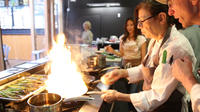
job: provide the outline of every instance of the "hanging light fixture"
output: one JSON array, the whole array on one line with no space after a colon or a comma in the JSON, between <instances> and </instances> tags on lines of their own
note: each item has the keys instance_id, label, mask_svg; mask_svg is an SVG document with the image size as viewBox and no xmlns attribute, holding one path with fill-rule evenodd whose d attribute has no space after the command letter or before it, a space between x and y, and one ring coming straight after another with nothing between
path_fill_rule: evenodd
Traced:
<instances>
[{"instance_id":1,"label":"hanging light fixture","mask_svg":"<svg viewBox=\"0 0 200 112\"><path fill-rule=\"evenodd\" d=\"M87 3L87 6L92 7L116 7L120 6L120 3Z\"/></svg>"}]
</instances>

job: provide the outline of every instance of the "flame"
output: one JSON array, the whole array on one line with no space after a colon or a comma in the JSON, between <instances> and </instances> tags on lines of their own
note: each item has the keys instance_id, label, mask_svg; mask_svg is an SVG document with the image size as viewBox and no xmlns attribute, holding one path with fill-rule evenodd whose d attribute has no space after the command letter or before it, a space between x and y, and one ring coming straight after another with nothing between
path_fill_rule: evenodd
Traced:
<instances>
[{"instance_id":1,"label":"flame","mask_svg":"<svg viewBox=\"0 0 200 112\"><path fill-rule=\"evenodd\" d=\"M66 47L65 42L66 41L65 38L64 34L61 34L57 36L57 40L53 42L53 46L50 52L49 53L49 57L51 61L50 66L51 72L48 76L48 80L45 82L47 87L48 92L52 93L56 93L60 95L64 98L70 98L80 96L87 92L87 87L82 78L82 76L80 72L78 72L78 69L76 63L72 61L70 49Z\"/></svg>"}]
</instances>

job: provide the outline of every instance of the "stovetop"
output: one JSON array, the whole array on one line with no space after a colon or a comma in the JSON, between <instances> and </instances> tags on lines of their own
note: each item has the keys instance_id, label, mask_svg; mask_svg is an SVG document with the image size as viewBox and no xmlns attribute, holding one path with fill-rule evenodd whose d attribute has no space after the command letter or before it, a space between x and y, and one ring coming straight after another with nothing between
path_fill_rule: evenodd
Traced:
<instances>
[{"instance_id":1,"label":"stovetop","mask_svg":"<svg viewBox=\"0 0 200 112\"><path fill-rule=\"evenodd\" d=\"M29 105L27 104L27 100L26 100L22 102L17 103L17 102L10 101L6 101L0 100L0 112L29 112ZM86 102L80 101L79 102L75 102L65 103L67 104L63 103L62 106L62 112L79 112L79 111L84 104Z\"/></svg>"}]
</instances>

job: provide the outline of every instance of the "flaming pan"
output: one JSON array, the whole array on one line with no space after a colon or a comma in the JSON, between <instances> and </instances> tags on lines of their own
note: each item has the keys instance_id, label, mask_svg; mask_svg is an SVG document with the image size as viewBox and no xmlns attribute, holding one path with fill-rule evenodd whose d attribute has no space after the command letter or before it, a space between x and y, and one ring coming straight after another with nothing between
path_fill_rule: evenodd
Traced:
<instances>
[{"instance_id":1,"label":"flaming pan","mask_svg":"<svg viewBox=\"0 0 200 112\"><path fill-rule=\"evenodd\" d=\"M75 108L81 105L83 105L83 102L79 102L82 100L83 101L93 100L94 98L85 97L83 96L74 98L66 99L63 98L59 95L54 93L43 93L36 95L29 98L27 102L29 104L30 108L30 112L60 112L63 110L62 107L67 107L69 108L64 110L72 110L70 109ZM79 100L76 102L74 101Z\"/></svg>"},{"instance_id":2,"label":"flaming pan","mask_svg":"<svg viewBox=\"0 0 200 112\"><path fill-rule=\"evenodd\" d=\"M36 95L40 93L46 89L45 82L46 78L47 80L47 75L32 74L32 75L19 78L15 80L1 86L0 87L0 99L10 101L21 102L33 95ZM88 96L80 96L78 97L71 98L67 99L64 99L65 102L70 101L85 101L94 99ZM91 83L90 81L90 84L93 83L95 84L99 82L93 82L93 79ZM83 94L85 94L84 92Z\"/></svg>"}]
</instances>

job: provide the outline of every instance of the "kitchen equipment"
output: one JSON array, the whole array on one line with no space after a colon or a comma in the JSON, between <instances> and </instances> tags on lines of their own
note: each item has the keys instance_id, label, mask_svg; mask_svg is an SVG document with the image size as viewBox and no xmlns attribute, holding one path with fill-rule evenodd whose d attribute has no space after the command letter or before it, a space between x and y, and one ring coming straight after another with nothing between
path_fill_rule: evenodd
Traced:
<instances>
[{"instance_id":1,"label":"kitchen equipment","mask_svg":"<svg viewBox=\"0 0 200 112\"><path fill-rule=\"evenodd\" d=\"M117 36L115 35L111 35L109 41L112 42L117 42L119 40Z\"/></svg>"},{"instance_id":2,"label":"kitchen equipment","mask_svg":"<svg viewBox=\"0 0 200 112\"><path fill-rule=\"evenodd\" d=\"M43 93L41 94L40 94L30 97L27 102L29 104L30 108L30 112L61 112L62 108L61 110L62 99L60 95L52 93Z\"/></svg>"},{"instance_id":3,"label":"kitchen equipment","mask_svg":"<svg viewBox=\"0 0 200 112\"><path fill-rule=\"evenodd\" d=\"M53 93L43 93L36 95L29 98L27 102L29 104L30 108L30 112L61 112L62 108L61 109L62 103L68 103L63 105L71 105L73 101L74 102L86 101L93 100L95 99L89 96L82 96L70 98L66 99L61 97L60 95Z\"/></svg>"},{"instance_id":4,"label":"kitchen equipment","mask_svg":"<svg viewBox=\"0 0 200 112\"><path fill-rule=\"evenodd\" d=\"M29 76L24 76L8 83L4 85L0 86L0 99L6 100L9 101L21 102L28 98L29 97L35 94L37 94L45 90L45 85L44 81L48 78L47 77L46 75L37 74L33 74ZM26 74L25 72L24 74Z\"/></svg>"},{"instance_id":5,"label":"kitchen equipment","mask_svg":"<svg viewBox=\"0 0 200 112\"><path fill-rule=\"evenodd\" d=\"M102 68L106 66L106 57L104 55L100 54L96 54L96 55L89 56L87 59L87 62L88 68Z\"/></svg>"},{"instance_id":6,"label":"kitchen equipment","mask_svg":"<svg viewBox=\"0 0 200 112\"><path fill-rule=\"evenodd\" d=\"M108 37L101 37L101 40L104 42L108 40Z\"/></svg>"},{"instance_id":7,"label":"kitchen equipment","mask_svg":"<svg viewBox=\"0 0 200 112\"><path fill-rule=\"evenodd\" d=\"M104 93L101 91L89 91L85 94L92 95L102 95Z\"/></svg>"}]
</instances>

